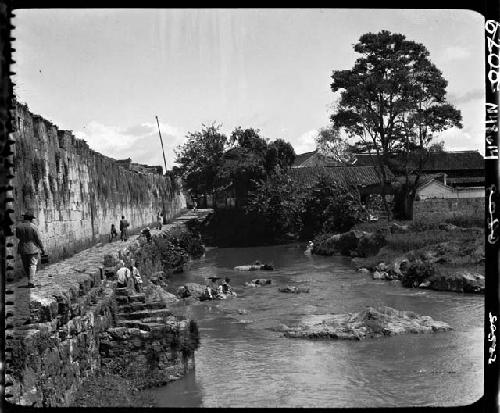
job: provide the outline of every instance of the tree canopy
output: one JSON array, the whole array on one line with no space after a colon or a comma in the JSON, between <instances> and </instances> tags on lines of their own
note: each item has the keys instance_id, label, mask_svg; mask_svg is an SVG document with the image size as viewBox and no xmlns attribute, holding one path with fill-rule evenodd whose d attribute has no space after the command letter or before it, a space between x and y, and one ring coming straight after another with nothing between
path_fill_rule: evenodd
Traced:
<instances>
[{"instance_id":1,"label":"tree canopy","mask_svg":"<svg viewBox=\"0 0 500 413\"><path fill-rule=\"evenodd\" d=\"M287 142L282 139L277 139L268 144L265 160L266 169L268 173L272 173L277 167L281 170L285 170L291 167L295 159L296 154L291 144Z\"/></svg>"},{"instance_id":2,"label":"tree canopy","mask_svg":"<svg viewBox=\"0 0 500 413\"><path fill-rule=\"evenodd\" d=\"M372 33L363 34L354 46L354 50L361 55L355 62L352 70L333 70L331 88L333 92L341 92L337 110L330 116L334 127L342 130L355 140L355 145L358 151L375 152L383 195L386 178L383 165L390 166L389 158L391 154L400 153L403 164L401 168L406 170L408 195L413 196L411 186L416 187L432 141L436 134L451 127L462 128L460 111L445 101L447 83L440 70L429 60L429 53L425 46L408 39L403 35L384 30L376 34ZM418 170L409 170L407 166L409 153L418 154L420 160ZM411 173L418 176L412 185L407 176ZM384 197L384 203L389 216L388 207Z\"/></svg>"},{"instance_id":3,"label":"tree canopy","mask_svg":"<svg viewBox=\"0 0 500 413\"><path fill-rule=\"evenodd\" d=\"M223 161L224 152L228 144L228 138L220 131L221 125L214 124L207 126L203 124L201 131L189 132L186 136L187 142L180 146L176 152L177 157L176 162L180 164L179 169L185 185L195 196L213 192L215 188L217 175Z\"/></svg>"},{"instance_id":4,"label":"tree canopy","mask_svg":"<svg viewBox=\"0 0 500 413\"><path fill-rule=\"evenodd\" d=\"M357 146L366 151L375 151L385 157L392 152L427 147L435 133L454 126L461 127L461 113L445 100L447 82L443 77L441 72L429 59L429 53L424 45L408 40L401 34L394 34L385 30L376 34L368 33L361 36L354 50L361 55L350 70L337 70L333 72L331 88L333 92L340 92L340 99L337 111L331 117L332 123L357 139Z\"/></svg>"},{"instance_id":5,"label":"tree canopy","mask_svg":"<svg viewBox=\"0 0 500 413\"><path fill-rule=\"evenodd\" d=\"M228 138L220 131L221 125L212 124L211 126L202 125L201 131L190 132L186 135L187 141L178 148L176 162L180 164L178 170L183 179L185 187L195 196L213 193L218 190L226 190L231 188L239 201L245 203L248 192L255 189L255 183L263 180L281 170L285 170L293 164L295 157L294 149L289 143L281 139L277 139L271 142L261 137L259 129L236 127Z\"/></svg>"},{"instance_id":6,"label":"tree canopy","mask_svg":"<svg viewBox=\"0 0 500 413\"><path fill-rule=\"evenodd\" d=\"M295 158L295 153L292 146L288 143L281 139L268 143L268 141L260 136L260 131L252 128L243 129L237 126L232 132L229 140L233 146L224 155L224 161L218 175L218 182L221 187L227 187L231 185L236 193L236 197L244 202L249 191L255 190L255 182L265 180L268 175L272 175L277 169L285 169L291 166Z\"/></svg>"},{"instance_id":7,"label":"tree canopy","mask_svg":"<svg viewBox=\"0 0 500 413\"><path fill-rule=\"evenodd\" d=\"M340 164L349 165L353 165L356 161L354 153L357 148L351 146L347 141L341 137L340 129L332 124L328 126L320 129L316 138L316 146L319 153L334 160Z\"/></svg>"}]
</instances>

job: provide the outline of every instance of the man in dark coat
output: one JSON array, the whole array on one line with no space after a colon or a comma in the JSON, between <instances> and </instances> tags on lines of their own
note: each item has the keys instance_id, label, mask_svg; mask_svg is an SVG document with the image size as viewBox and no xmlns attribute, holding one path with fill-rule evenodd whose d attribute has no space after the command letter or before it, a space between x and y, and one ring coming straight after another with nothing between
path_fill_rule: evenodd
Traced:
<instances>
[{"instance_id":1,"label":"man in dark coat","mask_svg":"<svg viewBox=\"0 0 500 413\"><path fill-rule=\"evenodd\" d=\"M29 210L23 216L23 221L16 225L16 236L19 240L18 249L18 253L21 255L24 271L28 279L27 288L33 288L34 284L31 282L34 278L37 268L40 250L42 255L45 254L44 248L40 238L38 230L33 221L35 218L33 211Z\"/></svg>"},{"instance_id":2,"label":"man in dark coat","mask_svg":"<svg viewBox=\"0 0 500 413\"><path fill-rule=\"evenodd\" d=\"M128 221L126 220L124 216L123 215L121 221L120 219L120 224L121 240L123 241L127 241L128 238L127 229L129 225Z\"/></svg>"}]
</instances>

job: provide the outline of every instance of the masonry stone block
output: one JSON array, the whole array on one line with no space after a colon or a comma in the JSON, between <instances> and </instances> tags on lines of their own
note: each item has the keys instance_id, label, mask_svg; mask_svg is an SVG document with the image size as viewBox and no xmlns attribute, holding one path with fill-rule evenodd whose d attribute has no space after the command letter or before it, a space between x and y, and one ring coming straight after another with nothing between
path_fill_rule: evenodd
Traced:
<instances>
[{"instance_id":1,"label":"masonry stone block","mask_svg":"<svg viewBox=\"0 0 500 413\"><path fill-rule=\"evenodd\" d=\"M23 210L28 207L35 209L42 238L47 244L46 251L52 260L66 256L75 250L68 245L78 243L78 250L89 247L102 237L107 237L113 222L117 227L122 215L126 216L131 225L130 230L134 231L154 223L157 212L165 209L170 218L179 212L185 201L178 188L180 183L169 176L149 173L138 173L125 169L114 160L89 149L85 142L76 139L70 131L59 130L53 125L39 116L31 113L25 105L16 104L16 115L22 119L24 125L34 124L33 128L25 127L23 133L16 133L16 155L13 160L17 171L15 182L15 202L16 216L20 217ZM153 192L167 194L163 199L153 196ZM39 171L36 180L30 171ZM22 188L32 188L27 191Z\"/></svg>"}]
</instances>

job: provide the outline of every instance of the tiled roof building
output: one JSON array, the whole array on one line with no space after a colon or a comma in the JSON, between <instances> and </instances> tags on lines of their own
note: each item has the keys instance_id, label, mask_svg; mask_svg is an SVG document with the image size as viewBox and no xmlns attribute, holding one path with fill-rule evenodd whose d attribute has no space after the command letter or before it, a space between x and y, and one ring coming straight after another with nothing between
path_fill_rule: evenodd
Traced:
<instances>
[{"instance_id":1,"label":"tiled roof building","mask_svg":"<svg viewBox=\"0 0 500 413\"><path fill-rule=\"evenodd\" d=\"M484 185L484 157L477 151L472 151L434 152L430 152L425 160L423 164L422 171L423 175L432 175L433 177L442 176L442 180L446 179L447 185L467 187ZM301 154L297 156L292 169L299 169L307 167L338 167L339 163L322 155L316 151ZM352 167L359 168L374 167L377 163L377 158L375 154L356 154L356 161ZM401 166L401 155L395 155L390 157L389 161L391 170L396 176L400 176L404 175L404 170ZM418 158L415 156L410 156L409 162L410 172L418 168Z\"/></svg>"},{"instance_id":2,"label":"tiled roof building","mask_svg":"<svg viewBox=\"0 0 500 413\"><path fill-rule=\"evenodd\" d=\"M325 174L341 184L358 186L363 187L374 185L380 185L380 178L376 168L373 166L340 166L326 167L320 166L310 167L292 168L290 172L292 177L299 183L303 185L313 184L321 174ZM386 177L389 182L393 180L394 176L390 170L385 168Z\"/></svg>"}]
</instances>

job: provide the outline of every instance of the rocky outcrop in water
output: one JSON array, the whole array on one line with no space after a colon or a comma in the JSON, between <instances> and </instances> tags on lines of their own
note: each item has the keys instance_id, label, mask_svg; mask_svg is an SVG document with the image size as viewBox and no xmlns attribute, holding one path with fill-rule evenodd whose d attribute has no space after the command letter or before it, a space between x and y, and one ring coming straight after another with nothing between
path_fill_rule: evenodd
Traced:
<instances>
[{"instance_id":1,"label":"rocky outcrop in water","mask_svg":"<svg viewBox=\"0 0 500 413\"><path fill-rule=\"evenodd\" d=\"M469 293L484 293L485 279L481 272L481 268L484 261L484 240L479 237L472 242L459 240L446 241L416 250L410 251L396 258L388 266L383 262L368 268L359 268L360 272L367 273L371 271L372 278L376 280L401 280L402 287L411 288L420 288ZM439 225L444 230L452 231L458 228L450 224ZM475 231L475 229L463 228L461 230Z\"/></svg>"},{"instance_id":2,"label":"rocky outcrop in water","mask_svg":"<svg viewBox=\"0 0 500 413\"><path fill-rule=\"evenodd\" d=\"M257 287L266 285L270 285L272 281L270 280L272 279L254 279L250 281L252 282L246 282L245 285L249 287Z\"/></svg>"},{"instance_id":3,"label":"rocky outcrop in water","mask_svg":"<svg viewBox=\"0 0 500 413\"><path fill-rule=\"evenodd\" d=\"M463 270L460 270L451 276L436 275L429 280L428 281L429 284L427 288L438 290L461 292L470 293L484 293L485 287L485 277L480 274ZM419 285L422 288L426 288L426 286Z\"/></svg>"},{"instance_id":4,"label":"rocky outcrop in water","mask_svg":"<svg viewBox=\"0 0 500 413\"><path fill-rule=\"evenodd\" d=\"M303 287L291 286L287 286L283 288L279 288L279 290L280 292L297 294L304 293L309 293L310 288Z\"/></svg>"},{"instance_id":5,"label":"rocky outcrop in water","mask_svg":"<svg viewBox=\"0 0 500 413\"><path fill-rule=\"evenodd\" d=\"M144 292L146 297L146 303L155 302L161 302L166 305L172 304L177 302L180 300L175 295L170 293L166 291L161 287L157 285L151 283L144 288Z\"/></svg>"},{"instance_id":6,"label":"rocky outcrop in water","mask_svg":"<svg viewBox=\"0 0 500 413\"><path fill-rule=\"evenodd\" d=\"M260 270L267 271L271 271L275 268L271 265L267 264L253 264L251 265L246 265L238 266L234 267L234 270L241 271L256 271Z\"/></svg>"},{"instance_id":7,"label":"rocky outcrop in water","mask_svg":"<svg viewBox=\"0 0 500 413\"><path fill-rule=\"evenodd\" d=\"M206 288L207 287L200 284L194 283L188 283L183 286L179 287L177 290L177 296L180 298L185 298L192 297L196 299L199 299L204 296Z\"/></svg>"},{"instance_id":8,"label":"rocky outcrop in water","mask_svg":"<svg viewBox=\"0 0 500 413\"><path fill-rule=\"evenodd\" d=\"M410 311L401 311L388 307L377 308L369 307L358 313L316 315L308 316L296 327L283 327L285 337L293 338L361 340L362 339L405 334L429 333L450 330L451 328L447 323L433 320L430 316L422 316Z\"/></svg>"},{"instance_id":9,"label":"rocky outcrop in water","mask_svg":"<svg viewBox=\"0 0 500 413\"><path fill-rule=\"evenodd\" d=\"M327 255L340 254L349 256L353 256L365 257L377 254L380 249L385 243L385 236L380 232L372 233L356 230L352 230L345 233L332 235L328 234L322 234L314 239L312 253L320 255Z\"/></svg>"}]
</instances>

